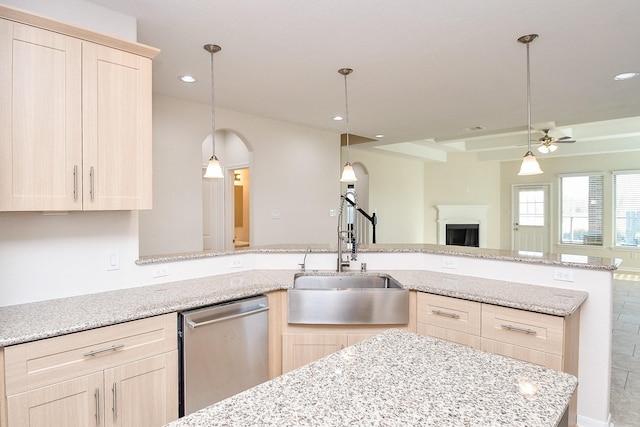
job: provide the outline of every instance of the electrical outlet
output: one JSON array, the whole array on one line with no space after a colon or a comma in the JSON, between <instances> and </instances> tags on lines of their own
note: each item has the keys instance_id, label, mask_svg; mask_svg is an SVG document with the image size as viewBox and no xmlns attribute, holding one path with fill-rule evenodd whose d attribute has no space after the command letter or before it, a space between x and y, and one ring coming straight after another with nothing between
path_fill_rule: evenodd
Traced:
<instances>
[{"instance_id":1,"label":"electrical outlet","mask_svg":"<svg viewBox=\"0 0 640 427\"><path fill-rule=\"evenodd\" d=\"M232 258L230 261L230 268L240 268L243 266L243 262L242 258L236 257L237 258Z\"/></svg>"},{"instance_id":2,"label":"electrical outlet","mask_svg":"<svg viewBox=\"0 0 640 427\"><path fill-rule=\"evenodd\" d=\"M280 211L277 209L272 209L271 214L271 219L280 219Z\"/></svg>"},{"instance_id":3,"label":"electrical outlet","mask_svg":"<svg viewBox=\"0 0 640 427\"><path fill-rule=\"evenodd\" d=\"M575 280L574 277L574 273L572 270L566 269L561 269L558 268L554 269L554 277L553 275L554 280L572 282Z\"/></svg>"},{"instance_id":4,"label":"electrical outlet","mask_svg":"<svg viewBox=\"0 0 640 427\"><path fill-rule=\"evenodd\" d=\"M334 209L330 209L329 212L329 217L336 217L337 215L337 211Z\"/></svg>"},{"instance_id":5,"label":"electrical outlet","mask_svg":"<svg viewBox=\"0 0 640 427\"><path fill-rule=\"evenodd\" d=\"M458 267L458 263L456 259L452 258L443 258L442 265L443 268L453 269L457 269Z\"/></svg>"},{"instance_id":6,"label":"electrical outlet","mask_svg":"<svg viewBox=\"0 0 640 427\"><path fill-rule=\"evenodd\" d=\"M160 266L162 267L157 267L153 272L153 277L155 278L168 276L169 274L169 270L168 266Z\"/></svg>"}]
</instances>

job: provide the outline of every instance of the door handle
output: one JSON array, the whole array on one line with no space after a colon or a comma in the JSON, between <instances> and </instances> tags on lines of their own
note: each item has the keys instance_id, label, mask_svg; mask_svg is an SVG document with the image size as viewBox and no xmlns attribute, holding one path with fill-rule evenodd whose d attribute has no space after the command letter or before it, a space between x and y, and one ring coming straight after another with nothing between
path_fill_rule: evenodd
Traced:
<instances>
[{"instance_id":1,"label":"door handle","mask_svg":"<svg viewBox=\"0 0 640 427\"><path fill-rule=\"evenodd\" d=\"M255 314L269 310L269 307L261 304L259 308L253 310L232 315L214 319L198 323L192 320L188 320L186 323L190 329L194 329L198 327L227 320L229 320L250 315Z\"/></svg>"}]
</instances>

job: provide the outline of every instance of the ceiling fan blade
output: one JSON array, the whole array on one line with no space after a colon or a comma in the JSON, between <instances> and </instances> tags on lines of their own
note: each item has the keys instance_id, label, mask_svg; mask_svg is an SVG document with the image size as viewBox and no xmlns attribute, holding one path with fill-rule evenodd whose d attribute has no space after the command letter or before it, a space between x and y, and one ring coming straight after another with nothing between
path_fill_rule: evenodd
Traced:
<instances>
[{"instance_id":1,"label":"ceiling fan blade","mask_svg":"<svg viewBox=\"0 0 640 427\"><path fill-rule=\"evenodd\" d=\"M561 139L554 142L557 143L573 143L577 142L575 140L565 139Z\"/></svg>"},{"instance_id":2,"label":"ceiling fan blade","mask_svg":"<svg viewBox=\"0 0 640 427\"><path fill-rule=\"evenodd\" d=\"M571 138L570 136L562 136L564 137L556 138L556 141L560 141L572 139Z\"/></svg>"}]
</instances>

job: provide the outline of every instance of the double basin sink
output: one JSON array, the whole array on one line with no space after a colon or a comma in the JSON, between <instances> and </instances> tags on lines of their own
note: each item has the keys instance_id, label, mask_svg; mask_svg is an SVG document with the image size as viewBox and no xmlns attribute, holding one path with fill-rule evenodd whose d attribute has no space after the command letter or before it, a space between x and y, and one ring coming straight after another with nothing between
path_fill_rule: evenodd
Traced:
<instances>
[{"instance_id":1,"label":"double basin sink","mask_svg":"<svg viewBox=\"0 0 640 427\"><path fill-rule=\"evenodd\" d=\"M299 273L294 276L294 287L288 290L288 323L293 324L344 324L348 325L367 324L385 325L390 324L407 324L409 317L409 292L401 287L397 281L385 274L355 273Z\"/></svg>"}]
</instances>

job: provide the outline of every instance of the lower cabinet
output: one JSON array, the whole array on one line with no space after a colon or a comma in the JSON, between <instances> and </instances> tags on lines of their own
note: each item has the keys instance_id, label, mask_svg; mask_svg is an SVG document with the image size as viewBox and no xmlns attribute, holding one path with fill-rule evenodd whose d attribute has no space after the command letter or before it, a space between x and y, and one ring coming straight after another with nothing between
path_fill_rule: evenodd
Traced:
<instances>
[{"instance_id":1,"label":"lower cabinet","mask_svg":"<svg viewBox=\"0 0 640 427\"><path fill-rule=\"evenodd\" d=\"M578 375L579 324L579 310L568 316L562 317L448 297L418 292L417 303L417 332L421 334L436 337L493 353L544 366L553 369ZM576 426L577 393L576 391L569 407L569 426Z\"/></svg>"},{"instance_id":2,"label":"lower cabinet","mask_svg":"<svg viewBox=\"0 0 640 427\"><path fill-rule=\"evenodd\" d=\"M344 348L364 340L381 332L384 328L371 332L333 333L319 332L293 333L284 333L282 338L283 350L283 373L287 372L312 362Z\"/></svg>"},{"instance_id":3,"label":"lower cabinet","mask_svg":"<svg viewBox=\"0 0 640 427\"><path fill-rule=\"evenodd\" d=\"M480 332L481 328L481 303L425 293L418 293L417 300L417 333L424 335L431 336L465 345L479 350L481 346Z\"/></svg>"},{"instance_id":4,"label":"lower cabinet","mask_svg":"<svg viewBox=\"0 0 640 427\"><path fill-rule=\"evenodd\" d=\"M85 427L89 426L108 427L160 427L178 418L178 361L175 313L63 336L5 348L5 365L8 425L12 427Z\"/></svg>"}]
</instances>

